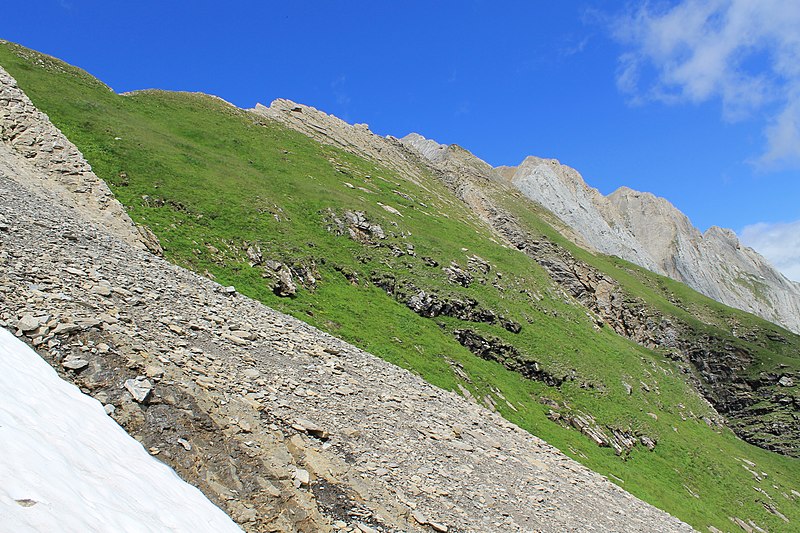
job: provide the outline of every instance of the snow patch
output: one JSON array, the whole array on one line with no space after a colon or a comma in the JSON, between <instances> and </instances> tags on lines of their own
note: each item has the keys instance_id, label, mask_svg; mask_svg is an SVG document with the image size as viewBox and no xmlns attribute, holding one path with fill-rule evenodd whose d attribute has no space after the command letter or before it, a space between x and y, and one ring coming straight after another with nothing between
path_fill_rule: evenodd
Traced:
<instances>
[{"instance_id":1,"label":"snow patch","mask_svg":"<svg viewBox=\"0 0 800 533\"><path fill-rule=\"evenodd\" d=\"M59 377L53 369L33 351L7 331L0 327L0 398L0 513L3 529L7 531L118 532L241 532L237 525L196 488L184 482L171 469L148 454L143 447L107 416L102 405Z\"/></svg>"}]
</instances>

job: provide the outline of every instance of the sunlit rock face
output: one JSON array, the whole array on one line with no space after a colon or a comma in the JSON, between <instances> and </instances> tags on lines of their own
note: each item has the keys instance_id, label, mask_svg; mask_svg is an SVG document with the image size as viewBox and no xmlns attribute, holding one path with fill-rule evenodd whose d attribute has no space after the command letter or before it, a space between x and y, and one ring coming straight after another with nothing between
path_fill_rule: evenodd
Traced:
<instances>
[{"instance_id":1,"label":"sunlit rock face","mask_svg":"<svg viewBox=\"0 0 800 533\"><path fill-rule=\"evenodd\" d=\"M684 214L664 198L623 187L607 196L588 186L578 172L554 160L528 157L517 167L501 168L503 176L526 196L541 204L568 225L584 240L580 243L603 253L620 257L660 274L685 283L699 292L729 306L747 311L800 333L800 284L790 281L752 249L742 245L733 231L714 226L702 234Z\"/></svg>"}]
</instances>

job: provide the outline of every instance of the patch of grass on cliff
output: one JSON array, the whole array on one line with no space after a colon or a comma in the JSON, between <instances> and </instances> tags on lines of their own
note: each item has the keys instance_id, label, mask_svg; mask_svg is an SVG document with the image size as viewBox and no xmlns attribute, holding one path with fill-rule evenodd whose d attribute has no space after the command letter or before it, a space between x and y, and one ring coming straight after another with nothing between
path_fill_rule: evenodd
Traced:
<instances>
[{"instance_id":1,"label":"patch of grass on cliff","mask_svg":"<svg viewBox=\"0 0 800 533\"><path fill-rule=\"evenodd\" d=\"M82 151L136 221L150 227L160 239L169 260L214 278L275 308L291 314L408 369L439 386L454 390L460 385L484 403L492 402L503 415L648 501L703 529L708 525L730 529L729 515L749 519L770 530L779 530L784 523L764 507L764 495L752 489L756 484L794 524L800 521L798 501L786 496L800 476L799 462L744 444L728 431L706 425L707 406L688 385L679 366L612 333L608 328L596 330L591 318L550 281L545 272L524 254L497 244L490 232L434 178L418 186L390 171L207 96L153 90L120 97L87 74L57 61L11 45L0 46L0 62L19 82L21 86ZM725 322L724 306L707 305L703 321L668 299L672 295L692 305L697 297L678 284L651 277L631 265L594 256L571 246L529 209L528 222L616 278L633 293L707 329ZM520 334L510 333L497 324L474 324L447 317L422 318L369 281L375 276L393 276L405 291L413 286L446 298L474 298L479 304L523 325ZM453 330L466 328L514 345L523 358L566 380L560 388L528 380L496 363L477 358L454 340ZM638 445L625 461L572 429L565 428L546 418L549 411L590 414L601 424L644 434L659 442L653 453ZM291 299L274 295L268 266L251 264L247 249L260 249L263 258L299 265L315 277ZM335 218L342 219L345 210L361 211L389 235L366 246L338 233ZM473 273L475 280L468 288L451 285L442 269L454 262L464 269L475 254L493 266L488 274ZM756 482L741 460L747 459L769 474L768 481ZM749 327L761 327L746 316L736 317ZM402 217L385 210L380 203L398 209ZM403 254L411 243L416 255Z\"/></svg>"}]
</instances>

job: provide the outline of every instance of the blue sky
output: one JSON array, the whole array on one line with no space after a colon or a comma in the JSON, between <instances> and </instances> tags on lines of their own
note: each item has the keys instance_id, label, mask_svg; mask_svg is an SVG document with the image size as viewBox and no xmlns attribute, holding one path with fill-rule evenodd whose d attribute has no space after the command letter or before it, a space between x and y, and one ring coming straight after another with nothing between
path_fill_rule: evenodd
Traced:
<instances>
[{"instance_id":1,"label":"blue sky","mask_svg":"<svg viewBox=\"0 0 800 533\"><path fill-rule=\"evenodd\" d=\"M732 228L794 279L800 279L800 29L800 3L774 0L688 0L641 3L603 0L491 2L348 1L258 2L67 0L5 1L1 5L0 36L58 57L87 70L119 92L152 87L213 93L243 108L283 97L316 107L352 122L367 122L375 133L403 136L413 130L439 142L459 144L493 165L516 165L527 155L556 158L580 171L588 183L606 194L624 185L668 198L702 230L714 225Z\"/></svg>"}]
</instances>

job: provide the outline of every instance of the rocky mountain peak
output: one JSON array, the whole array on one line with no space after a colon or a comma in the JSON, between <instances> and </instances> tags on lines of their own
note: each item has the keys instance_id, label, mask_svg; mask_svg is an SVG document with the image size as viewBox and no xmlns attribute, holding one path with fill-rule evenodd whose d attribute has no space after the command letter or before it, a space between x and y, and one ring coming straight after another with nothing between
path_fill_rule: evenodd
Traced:
<instances>
[{"instance_id":1,"label":"rocky mountain peak","mask_svg":"<svg viewBox=\"0 0 800 533\"><path fill-rule=\"evenodd\" d=\"M458 168L463 172L468 172L475 177L497 181L501 181L505 179L499 171L464 148L456 144L445 145L424 137L416 133L412 133L400 139L402 143L412 151L431 163L441 166L452 168Z\"/></svg>"},{"instance_id":2,"label":"rocky mountain peak","mask_svg":"<svg viewBox=\"0 0 800 533\"><path fill-rule=\"evenodd\" d=\"M674 261L676 254L691 253L692 243L701 241L702 237L699 231L693 227L689 219L666 199L658 197L650 193L636 191L625 187L616 191L607 197L596 198L598 201L608 206L606 210L606 219L627 229L640 244L640 248L649 256L654 264L646 268L684 282L689 278L680 274L681 266ZM645 265L635 260L636 264Z\"/></svg>"},{"instance_id":3,"label":"rocky mountain peak","mask_svg":"<svg viewBox=\"0 0 800 533\"><path fill-rule=\"evenodd\" d=\"M738 237L734 231L730 229L717 226L710 226L703 235L704 239L717 239L729 242L733 246L738 249L742 248Z\"/></svg>"},{"instance_id":4,"label":"rocky mountain peak","mask_svg":"<svg viewBox=\"0 0 800 533\"><path fill-rule=\"evenodd\" d=\"M436 162L442 162L447 156L447 152L448 146L426 138L419 134L411 132L400 140L405 144L411 146L419 152L422 156L431 161Z\"/></svg>"},{"instance_id":5,"label":"rocky mountain peak","mask_svg":"<svg viewBox=\"0 0 800 533\"><path fill-rule=\"evenodd\" d=\"M502 166L493 168L467 151L457 157L452 146L446 146L412 133L402 141L425 158L443 168L448 167L456 173L481 173L484 178L503 182L517 189L552 213L572 231L563 232L578 245L593 251L620 257L655 272L685 283L699 292L724 304L753 313L800 333L800 285L787 279L754 250L742 246L733 230L713 226L703 233L694 227L689 218L665 198L623 186L607 196L587 184L579 172L555 159L528 156L517 166Z\"/></svg>"},{"instance_id":6,"label":"rocky mountain peak","mask_svg":"<svg viewBox=\"0 0 800 533\"><path fill-rule=\"evenodd\" d=\"M619 224L619 219L611 203L596 189L588 186L578 172L554 159L545 159L529 155L517 168L507 168L502 171L512 185L518 189L526 196L534 200L553 213L582 237L579 245L604 253L618 256L653 270L657 267L650 257L642 251L642 247L625 224Z\"/></svg>"},{"instance_id":7,"label":"rocky mountain peak","mask_svg":"<svg viewBox=\"0 0 800 533\"><path fill-rule=\"evenodd\" d=\"M742 247L734 231L714 226L702 233L693 225L688 217L666 199L622 186L607 197L588 186L578 172L555 161L528 157L514 172L511 183L527 196L543 205L571 227L598 251L626 259L652 271L685 283L699 292L727 305L753 313L796 332L800 331L800 285L787 279L754 250Z\"/></svg>"},{"instance_id":8,"label":"rocky mountain peak","mask_svg":"<svg viewBox=\"0 0 800 533\"><path fill-rule=\"evenodd\" d=\"M665 219L672 221L673 224L686 228L694 228L686 215L684 214L665 198L657 196L652 193L639 191L626 187L621 187L605 198L623 214L637 211L646 212L652 214L656 213Z\"/></svg>"}]
</instances>

